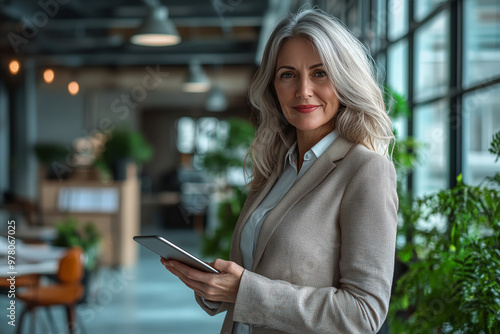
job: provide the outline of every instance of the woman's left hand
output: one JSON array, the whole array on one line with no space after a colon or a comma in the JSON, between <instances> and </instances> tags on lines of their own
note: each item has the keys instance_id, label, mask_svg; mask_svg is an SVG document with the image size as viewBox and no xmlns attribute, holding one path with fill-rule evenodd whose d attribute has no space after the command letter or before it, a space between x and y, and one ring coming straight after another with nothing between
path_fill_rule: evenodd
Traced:
<instances>
[{"instance_id":1,"label":"woman's left hand","mask_svg":"<svg viewBox=\"0 0 500 334\"><path fill-rule=\"evenodd\" d=\"M167 260L162 257L161 262L169 271L175 275L188 287L195 291L195 293L209 301L234 303L235 302L244 268L234 262L217 259L210 265L221 272L218 274L212 273L208 273L195 269L180 262L172 260Z\"/></svg>"}]
</instances>

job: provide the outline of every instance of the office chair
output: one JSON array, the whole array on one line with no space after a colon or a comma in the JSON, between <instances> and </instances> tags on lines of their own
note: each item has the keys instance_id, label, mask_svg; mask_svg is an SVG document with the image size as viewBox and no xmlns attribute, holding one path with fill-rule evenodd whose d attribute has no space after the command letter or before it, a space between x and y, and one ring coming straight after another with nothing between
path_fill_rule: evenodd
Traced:
<instances>
[{"instance_id":1,"label":"office chair","mask_svg":"<svg viewBox=\"0 0 500 334\"><path fill-rule=\"evenodd\" d=\"M18 293L16 296L26 304L19 319L19 325L16 333L21 334L23 321L27 312L32 312L31 327L30 333L35 334L35 311L37 307L65 306L66 310L69 333L73 333L76 328L76 304L82 297L84 293L84 287L81 283L83 272L83 250L78 247L74 247L67 250L65 254L60 260L57 275L58 283L45 285L39 284L39 285ZM53 319L50 318L52 325L54 325Z\"/></svg>"}]
</instances>

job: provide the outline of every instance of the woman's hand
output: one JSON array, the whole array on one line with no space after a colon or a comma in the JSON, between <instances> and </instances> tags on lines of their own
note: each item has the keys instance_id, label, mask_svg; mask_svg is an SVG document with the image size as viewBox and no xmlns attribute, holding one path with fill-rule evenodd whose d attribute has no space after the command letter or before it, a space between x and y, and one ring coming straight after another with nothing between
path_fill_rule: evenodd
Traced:
<instances>
[{"instance_id":1,"label":"woman's hand","mask_svg":"<svg viewBox=\"0 0 500 334\"><path fill-rule=\"evenodd\" d=\"M188 287L195 291L195 293L209 301L224 302L235 303L241 278L244 268L234 262L217 259L210 265L221 272L219 274L203 272L177 261L161 258L161 262L169 271L175 275Z\"/></svg>"}]
</instances>

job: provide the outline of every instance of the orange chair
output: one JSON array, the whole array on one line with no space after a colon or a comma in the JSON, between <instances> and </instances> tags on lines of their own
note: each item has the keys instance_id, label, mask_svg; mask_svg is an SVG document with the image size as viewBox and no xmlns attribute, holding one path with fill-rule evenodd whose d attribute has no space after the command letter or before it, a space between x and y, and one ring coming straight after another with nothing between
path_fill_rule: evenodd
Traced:
<instances>
[{"instance_id":1,"label":"orange chair","mask_svg":"<svg viewBox=\"0 0 500 334\"><path fill-rule=\"evenodd\" d=\"M24 275L16 277L15 283L15 287L18 288L24 287L28 287L32 288L37 286L39 281L39 276L41 275L35 274L31 274L27 275ZM9 277L1 277L0 280L0 290L4 290L7 291L10 287L11 283L8 281Z\"/></svg>"},{"instance_id":2,"label":"orange chair","mask_svg":"<svg viewBox=\"0 0 500 334\"><path fill-rule=\"evenodd\" d=\"M32 312L33 316L31 323L32 327L31 334L35 333L34 327L35 319L35 309L38 307L49 307L59 305L65 306L66 310L69 329L70 334L76 329L76 315L75 308L76 304L82 297L84 293L84 287L81 283L83 272L83 253L81 248L75 247L67 250L65 254L60 261L57 276L59 282L54 284L37 286L18 293L16 296L26 304L21 314L17 331L20 334L22 329L23 319L27 312Z\"/></svg>"}]
</instances>

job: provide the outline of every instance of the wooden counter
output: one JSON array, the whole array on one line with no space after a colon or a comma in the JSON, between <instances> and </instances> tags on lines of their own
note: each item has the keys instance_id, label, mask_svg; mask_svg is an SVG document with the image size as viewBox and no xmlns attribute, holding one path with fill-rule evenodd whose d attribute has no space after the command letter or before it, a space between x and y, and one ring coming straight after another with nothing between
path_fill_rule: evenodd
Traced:
<instances>
[{"instance_id":1,"label":"wooden counter","mask_svg":"<svg viewBox=\"0 0 500 334\"><path fill-rule=\"evenodd\" d=\"M41 179L39 188L40 208L43 224L51 226L67 217L74 217L83 225L90 221L94 223L102 235L100 263L104 265L117 266L129 266L136 262L138 250L137 243L131 238L139 233L140 227L140 187L135 166L130 164L127 171L127 179L123 181L104 182L79 180L51 180ZM102 196L96 199L96 195Z\"/></svg>"}]
</instances>

